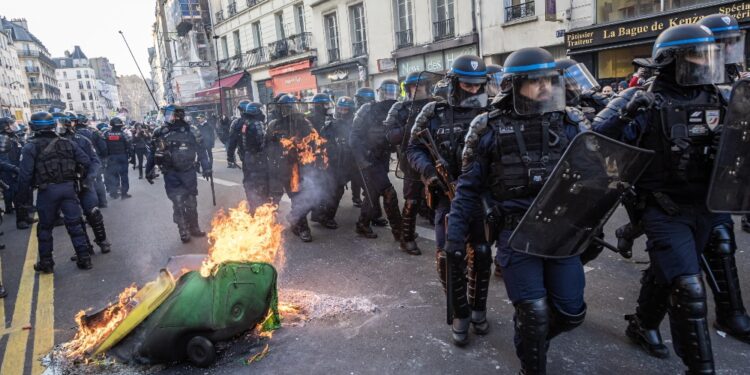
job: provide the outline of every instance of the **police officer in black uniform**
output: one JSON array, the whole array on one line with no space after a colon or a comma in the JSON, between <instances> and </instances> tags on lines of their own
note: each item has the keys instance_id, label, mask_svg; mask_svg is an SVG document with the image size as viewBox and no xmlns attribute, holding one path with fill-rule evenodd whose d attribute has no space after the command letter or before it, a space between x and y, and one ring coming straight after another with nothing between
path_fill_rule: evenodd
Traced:
<instances>
[{"instance_id":1,"label":"police officer in black uniform","mask_svg":"<svg viewBox=\"0 0 750 375\"><path fill-rule=\"evenodd\" d=\"M413 72L408 75L403 83L406 94L406 99L393 104L384 123L386 127L386 134L391 145L397 148L399 167L404 174L403 193L404 204L402 212L402 221L400 245L401 250L412 255L420 255L421 251L416 243L416 219L420 207L424 199L424 186L417 171L410 166L406 156L406 152L412 127L417 116L426 104L434 100L431 94L433 84L440 77L427 72Z\"/></svg>"},{"instance_id":2,"label":"police officer in black uniform","mask_svg":"<svg viewBox=\"0 0 750 375\"><path fill-rule=\"evenodd\" d=\"M5 168L0 174L0 178L8 187L3 193L5 201L5 209L6 213L13 213L15 196L18 194L18 168L20 164L21 150L23 146L18 134L14 132L11 126L15 121L12 118L0 118L0 161L16 168ZM16 211L16 225L18 229L28 229L35 220L30 214L25 215L19 215ZM25 206L31 206L33 200L29 199L29 201L24 203Z\"/></svg>"},{"instance_id":3,"label":"police officer in black uniform","mask_svg":"<svg viewBox=\"0 0 750 375\"><path fill-rule=\"evenodd\" d=\"M239 118L234 119L229 127L226 146L225 148L227 152L227 159L230 166L236 166L236 156L239 156L241 162L245 152L243 148L244 145L241 140L242 136L242 126L244 125L243 114L244 108L251 102L248 100L243 100L238 103L237 108L240 114Z\"/></svg>"},{"instance_id":4,"label":"police officer in black uniform","mask_svg":"<svg viewBox=\"0 0 750 375\"><path fill-rule=\"evenodd\" d=\"M168 197L173 203L173 221L177 224L181 242L186 243L190 241L191 237L204 237L206 233L201 230L198 222L197 199L198 192L196 170L196 161L200 163L202 176L208 180L212 175L207 151L204 147L200 133L196 127L192 126L185 121L185 113L182 107L175 105L168 105L162 109L164 124L154 131L146 165L146 180L152 184L156 175L155 166L159 166L164 175L165 189Z\"/></svg>"},{"instance_id":5,"label":"police officer in black uniform","mask_svg":"<svg viewBox=\"0 0 750 375\"><path fill-rule=\"evenodd\" d=\"M383 81L378 89L378 101L364 104L357 110L352 125L352 129L349 140L352 155L362 177L365 199L362 206L360 216L356 226L356 232L366 238L377 238L370 225L372 220L377 217L375 208L382 195L384 210L390 223L392 235L396 241L400 241L401 219L397 194L388 177L391 150L392 146L388 142L385 134L386 129L383 122L399 95L399 85L397 81L389 79Z\"/></svg>"},{"instance_id":6,"label":"police officer in black uniform","mask_svg":"<svg viewBox=\"0 0 750 375\"><path fill-rule=\"evenodd\" d=\"M54 268L52 231L58 212L62 211L65 226L73 244L77 258L77 266L82 269L92 269L89 245L85 234L80 205L76 190L76 183L80 175L85 175L91 165L91 161L83 150L71 140L59 136L55 133L57 122L49 112L37 112L32 115L29 123L34 135L23 148L19 176L19 189L16 203L27 202L32 187L38 188L37 207L39 218L37 233L39 252L39 261L33 266L36 271L44 273L52 273ZM26 215L26 206L18 205L19 214Z\"/></svg>"},{"instance_id":7,"label":"police officer in black uniform","mask_svg":"<svg viewBox=\"0 0 750 375\"><path fill-rule=\"evenodd\" d=\"M471 219L480 205L484 194L489 194L489 203L501 217L497 242L498 256L508 296L515 308L515 339L516 353L521 362L521 374L546 374L546 353L551 339L563 332L571 330L583 322L586 310L583 294L585 279L582 265L579 256L557 259L549 259L513 251L508 242L510 235L552 171L570 141L586 126L570 119L566 114L563 75L549 52L540 48L524 48L510 54L504 64L504 93L494 101L494 110L475 119L466 137L466 143L463 153L463 173L458 180L456 197L452 204L448 222L446 250L450 260L459 261L464 257L465 239L470 232ZM458 318L468 317L468 308L463 302L463 311L455 313Z\"/></svg>"},{"instance_id":8,"label":"police officer in black uniform","mask_svg":"<svg viewBox=\"0 0 750 375\"><path fill-rule=\"evenodd\" d=\"M240 103L240 112L241 116L234 125L238 128L238 135L231 135L229 141L228 154L233 154L238 147L241 153L243 176L243 185L247 199L250 212L254 212L259 206L270 201L268 186L268 170L269 162L265 147L265 117L260 103L247 101Z\"/></svg>"},{"instance_id":9,"label":"police officer in black uniform","mask_svg":"<svg viewBox=\"0 0 750 375\"><path fill-rule=\"evenodd\" d=\"M106 144L107 166L105 177L105 184L111 198L116 199L118 198L125 199L132 197L128 192L129 188L128 169L128 157L131 150L131 141L123 129L124 123L119 117L115 117L110 120L110 129L103 132L103 138Z\"/></svg>"},{"instance_id":10,"label":"police officer in black uniform","mask_svg":"<svg viewBox=\"0 0 750 375\"><path fill-rule=\"evenodd\" d=\"M102 165L94 179L94 188L98 199L98 208L107 208L107 195L103 177L106 170L106 143L99 129L88 127L89 119L84 115L78 113L77 119L74 123L76 133L88 138L92 143L99 159Z\"/></svg>"},{"instance_id":11,"label":"police officer in black uniform","mask_svg":"<svg viewBox=\"0 0 750 375\"><path fill-rule=\"evenodd\" d=\"M485 334L490 329L486 319L486 299L491 271L491 249L486 240L482 220L472 220L469 244L469 301L467 301L467 281L465 275L466 264L463 257L449 257L450 267L446 266L446 216L450 209L449 191L461 172L461 155L466 134L473 119L486 110L488 98L485 90L488 74L484 63L479 56L463 55L455 60L444 80L438 84L446 97L426 104L415 120L407 150L407 157L410 164L421 176L429 190L431 206L435 211L436 254L438 273L446 292L453 292L445 298L451 299L453 322L453 339L455 344L461 346L467 344L470 321L478 334ZM425 132L429 132L445 165L446 175L441 176L436 168L437 162L431 154L425 141ZM475 216L482 217L482 210L476 209ZM446 289L447 281L454 285L451 290ZM465 248L460 253L466 254ZM445 273L450 268L450 274Z\"/></svg>"},{"instance_id":12,"label":"police officer in black uniform","mask_svg":"<svg viewBox=\"0 0 750 375\"><path fill-rule=\"evenodd\" d=\"M347 96L341 96L336 100L334 115L326 123L321 130L321 135L326 141L326 149L330 165L326 171L326 182L325 187L327 194L320 206L311 215L312 221L317 222L330 229L338 229L338 223L334 220L347 183L351 180L352 176L350 172L352 159L349 141L355 109L355 104L353 99Z\"/></svg>"},{"instance_id":13,"label":"police officer in black uniform","mask_svg":"<svg viewBox=\"0 0 750 375\"><path fill-rule=\"evenodd\" d=\"M705 204L716 150L714 145L725 108L725 104L715 84L725 82L723 55L708 27L697 25L679 25L663 31L656 40L652 57L660 71L649 91L636 93L619 115L596 125L595 130L614 138L619 138L656 152L654 160L638 182L637 191L644 204L641 220L648 239L647 249L650 260L649 279L644 278L635 314L628 316L630 323L625 333L654 356L664 357L669 354L659 335L658 326L666 311L669 315L674 349L691 373L714 374L714 362L708 329L706 295L699 262L701 254L710 240L718 216L709 212Z\"/></svg>"},{"instance_id":14,"label":"police officer in black uniform","mask_svg":"<svg viewBox=\"0 0 750 375\"><path fill-rule=\"evenodd\" d=\"M351 185L352 202L355 207L360 208L362 203L362 189L361 176L358 169L354 163L350 163ZM375 91L369 87L362 87L357 89L354 97L355 107L354 114L362 105L375 101ZM378 202L378 217L382 216L380 209L380 205Z\"/></svg>"},{"instance_id":15,"label":"police officer in black uniform","mask_svg":"<svg viewBox=\"0 0 750 375\"><path fill-rule=\"evenodd\" d=\"M309 105L309 109L307 115L307 119L319 133L331 117L331 112L333 109L334 105L333 101L329 95L324 93L319 93L314 95Z\"/></svg>"},{"instance_id":16,"label":"police officer in black uniform","mask_svg":"<svg viewBox=\"0 0 750 375\"><path fill-rule=\"evenodd\" d=\"M132 141L133 153L136 162L134 166L138 168L139 174L139 179L143 179L144 160L148 151L148 146L150 143L150 135L148 130L143 124L136 124L134 128Z\"/></svg>"}]
</instances>

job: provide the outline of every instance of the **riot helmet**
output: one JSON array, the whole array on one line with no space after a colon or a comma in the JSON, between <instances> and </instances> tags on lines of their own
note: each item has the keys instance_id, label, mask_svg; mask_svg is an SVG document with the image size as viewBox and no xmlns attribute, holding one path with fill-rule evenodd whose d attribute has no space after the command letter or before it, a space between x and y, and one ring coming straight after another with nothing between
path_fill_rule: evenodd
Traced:
<instances>
[{"instance_id":1,"label":"riot helmet","mask_svg":"<svg viewBox=\"0 0 750 375\"><path fill-rule=\"evenodd\" d=\"M708 27L701 25L687 24L671 27L661 33L656 40L652 52L652 56L655 65L661 67L661 74L666 74L673 65L673 72L676 83L683 86L704 85L725 82L725 66L723 50L718 46L712 33Z\"/></svg>"},{"instance_id":2,"label":"riot helmet","mask_svg":"<svg viewBox=\"0 0 750 375\"><path fill-rule=\"evenodd\" d=\"M280 93L279 93L273 98L273 102L276 103L278 103L280 99L287 96L289 94L282 92Z\"/></svg>"},{"instance_id":3,"label":"riot helmet","mask_svg":"<svg viewBox=\"0 0 750 375\"><path fill-rule=\"evenodd\" d=\"M342 119L347 120L353 118L356 106L354 100L347 96L342 96L337 99L335 107L335 112L334 117L338 119Z\"/></svg>"},{"instance_id":4,"label":"riot helmet","mask_svg":"<svg viewBox=\"0 0 750 375\"><path fill-rule=\"evenodd\" d=\"M265 116L262 110L262 104L256 102L244 101L240 103L239 109L242 116L254 119L259 118L261 119Z\"/></svg>"},{"instance_id":5,"label":"riot helmet","mask_svg":"<svg viewBox=\"0 0 750 375\"><path fill-rule=\"evenodd\" d=\"M697 23L709 28L713 34L717 42L721 46L724 51L725 64L736 64L744 66L745 60L745 34L744 30L740 30L737 19L731 15L721 14L714 14L703 18Z\"/></svg>"},{"instance_id":6,"label":"riot helmet","mask_svg":"<svg viewBox=\"0 0 750 375\"><path fill-rule=\"evenodd\" d=\"M548 51L537 47L526 47L518 50L510 54L504 64L503 90L512 91L514 109L518 115L534 115L563 110L565 106L565 85L562 71L558 69L553 57Z\"/></svg>"},{"instance_id":7,"label":"riot helmet","mask_svg":"<svg viewBox=\"0 0 750 375\"><path fill-rule=\"evenodd\" d=\"M310 110L313 116L325 117L333 108L333 101L329 95L323 93L319 93L314 95L311 101L310 106Z\"/></svg>"},{"instance_id":8,"label":"riot helmet","mask_svg":"<svg viewBox=\"0 0 750 375\"><path fill-rule=\"evenodd\" d=\"M80 126L87 126L89 121L87 117L88 116L86 116L82 114L78 114L77 117L77 125Z\"/></svg>"},{"instance_id":9,"label":"riot helmet","mask_svg":"<svg viewBox=\"0 0 750 375\"><path fill-rule=\"evenodd\" d=\"M113 129L113 130L117 130L123 126L124 126L124 122L119 117L115 117L110 120L109 127Z\"/></svg>"},{"instance_id":10,"label":"riot helmet","mask_svg":"<svg viewBox=\"0 0 750 375\"><path fill-rule=\"evenodd\" d=\"M0 132L12 133L13 131L12 126L15 122L16 121L9 117L0 117Z\"/></svg>"},{"instance_id":11,"label":"riot helmet","mask_svg":"<svg viewBox=\"0 0 750 375\"><path fill-rule=\"evenodd\" d=\"M600 85L585 65L572 59L560 59L556 60L557 68L562 70L565 83L565 89L566 103L572 105L577 105L580 97L585 93L590 93L599 90Z\"/></svg>"},{"instance_id":12,"label":"riot helmet","mask_svg":"<svg viewBox=\"0 0 750 375\"><path fill-rule=\"evenodd\" d=\"M177 105L171 104L162 108L161 113L163 117L163 121L169 125L173 125L177 123L177 121L185 121L185 112L183 107ZM114 126L111 121L109 125ZM120 125L122 122L120 119Z\"/></svg>"},{"instance_id":13,"label":"riot helmet","mask_svg":"<svg viewBox=\"0 0 750 375\"><path fill-rule=\"evenodd\" d=\"M244 106L251 102L248 100L241 100L237 105L237 107L236 107L238 111L240 116L243 114L243 110Z\"/></svg>"},{"instance_id":14,"label":"riot helmet","mask_svg":"<svg viewBox=\"0 0 750 375\"><path fill-rule=\"evenodd\" d=\"M488 64L487 67L487 75L488 79L486 87L486 91L489 97L493 97L498 96L501 92L501 87L503 72L503 67L497 64Z\"/></svg>"},{"instance_id":15,"label":"riot helmet","mask_svg":"<svg viewBox=\"0 0 750 375\"><path fill-rule=\"evenodd\" d=\"M377 90L377 101L380 102L390 100L397 100L399 96L400 89L399 84L396 80L392 79L385 79L380 85Z\"/></svg>"},{"instance_id":16,"label":"riot helmet","mask_svg":"<svg viewBox=\"0 0 750 375\"><path fill-rule=\"evenodd\" d=\"M467 108L483 108L487 106L488 98L485 88L487 81L487 69L485 64L480 57L471 55L463 55L455 59L446 77L448 85L448 103L453 106Z\"/></svg>"},{"instance_id":17,"label":"riot helmet","mask_svg":"<svg viewBox=\"0 0 750 375\"><path fill-rule=\"evenodd\" d=\"M409 73L403 83L406 94L406 98L409 100L421 100L430 98L435 87L442 77L438 74L430 72L423 71L421 72L415 72Z\"/></svg>"},{"instance_id":18,"label":"riot helmet","mask_svg":"<svg viewBox=\"0 0 750 375\"><path fill-rule=\"evenodd\" d=\"M108 128L108 124L103 122L96 125L97 130L102 131L106 130Z\"/></svg>"},{"instance_id":19,"label":"riot helmet","mask_svg":"<svg viewBox=\"0 0 750 375\"><path fill-rule=\"evenodd\" d=\"M50 113L45 111L40 111L42 112L37 112L32 115L29 122L29 125L32 131L37 132L50 131L54 131L57 124L57 120Z\"/></svg>"},{"instance_id":20,"label":"riot helmet","mask_svg":"<svg viewBox=\"0 0 750 375\"><path fill-rule=\"evenodd\" d=\"M372 88L368 87L363 87L358 89L355 93L354 100L357 108L359 108L363 105L370 102L374 102L376 98L375 92Z\"/></svg>"},{"instance_id":21,"label":"riot helmet","mask_svg":"<svg viewBox=\"0 0 750 375\"><path fill-rule=\"evenodd\" d=\"M278 107L278 114L282 117L288 117L299 113L299 102L296 97L290 95L286 95L279 98L276 104Z\"/></svg>"}]
</instances>

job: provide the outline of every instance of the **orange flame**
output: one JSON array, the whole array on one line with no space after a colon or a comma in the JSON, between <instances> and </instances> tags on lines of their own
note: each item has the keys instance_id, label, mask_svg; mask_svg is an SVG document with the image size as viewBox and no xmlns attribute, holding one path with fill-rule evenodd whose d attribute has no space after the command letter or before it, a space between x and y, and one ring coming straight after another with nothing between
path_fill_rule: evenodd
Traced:
<instances>
[{"instance_id":1,"label":"orange flame","mask_svg":"<svg viewBox=\"0 0 750 375\"><path fill-rule=\"evenodd\" d=\"M295 162L292 166L292 171L290 183L290 188L292 192L299 192L300 190L299 164Z\"/></svg>"},{"instance_id":2,"label":"orange flame","mask_svg":"<svg viewBox=\"0 0 750 375\"><path fill-rule=\"evenodd\" d=\"M311 129L311 133L308 135L300 139L297 137L292 137L288 139L282 138L280 142L287 153L292 150L296 150L299 161L302 165L306 165L319 162L323 168L328 168L328 159L327 152L324 146L327 142L315 129Z\"/></svg>"},{"instance_id":3,"label":"orange flame","mask_svg":"<svg viewBox=\"0 0 750 375\"><path fill-rule=\"evenodd\" d=\"M138 290L134 283L118 295L118 303L111 305L101 312L87 319L85 311L81 310L76 315L75 320L78 326L78 331L73 339L69 342L63 345L63 348L69 358L77 359L89 354L110 335L127 316L137 302L132 299Z\"/></svg>"},{"instance_id":4,"label":"orange flame","mask_svg":"<svg viewBox=\"0 0 750 375\"><path fill-rule=\"evenodd\" d=\"M283 226L276 221L277 206L269 203L257 208L254 214L248 213L247 201L242 201L237 208L229 209L228 213L220 210L212 221L212 229L208 235L210 247L208 255L200 270L202 276L207 277L213 274L219 265L228 262L263 262L272 264L278 269L282 269L285 258L282 246L282 236Z\"/></svg>"}]
</instances>

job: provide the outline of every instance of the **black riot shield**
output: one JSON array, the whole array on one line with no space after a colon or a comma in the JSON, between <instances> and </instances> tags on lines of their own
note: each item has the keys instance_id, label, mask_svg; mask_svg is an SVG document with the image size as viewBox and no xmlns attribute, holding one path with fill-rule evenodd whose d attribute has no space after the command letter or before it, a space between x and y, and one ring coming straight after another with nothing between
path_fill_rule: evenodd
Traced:
<instances>
[{"instance_id":1,"label":"black riot shield","mask_svg":"<svg viewBox=\"0 0 750 375\"><path fill-rule=\"evenodd\" d=\"M547 258L563 258L578 255L585 250L612 214L619 203L624 192L632 186L649 164L654 152L627 145L593 132L586 132L580 134L573 140L536 198L514 231L509 241L511 248L516 251Z\"/></svg>"},{"instance_id":2,"label":"black riot shield","mask_svg":"<svg viewBox=\"0 0 750 375\"><path fill-rule=\"evenodd\" d=\"M711 181L707 198L707 204L709 211L721 213L750 213L750 80L741 80L734 85L722 128L719 148L716 157Z\"/></svg>"}]
</instances>

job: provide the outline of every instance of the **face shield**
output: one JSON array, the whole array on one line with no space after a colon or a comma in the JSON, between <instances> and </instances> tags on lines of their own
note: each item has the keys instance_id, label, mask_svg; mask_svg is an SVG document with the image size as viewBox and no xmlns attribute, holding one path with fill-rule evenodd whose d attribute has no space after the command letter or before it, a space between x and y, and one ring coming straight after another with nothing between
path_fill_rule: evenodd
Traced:
<instances>
[{"instance_id":1,"label":"face shield","mask_svg":"<svg viewBox=\"0 0 750 375\"><path fill-rule=\"evenodd\" d=\"M514 110L520 115L535 115L557 111L562 111L565 107L565 87L564 80L560 71L556 70L544 70L546 71L532 72L521 74L515 74L512 78Z\"/></svg>"},{"instance_id":2,"label":"face shield","mask_svg":"<svg viewBox=\"0 0 750 375\"><path fill-rule=\"evenodd\" d=\"M567 91L568 91L576 98L580 97L581 94L592 91L598 91L600 87L597 81L584 64L578 63L565 69L563 74Z\"/></svg>"},{"instance_id":3,"label":"face shield","mask_svg":"<svg viewBox=\"0 0 750 375\"><path fill-rule=\"evenodd\" d=\"M732 37L718 39L719 44L723 47L724 53L725 64L739 64L744 66L745 62L745 32L741 31L740 35Z\"/></svg>"},{"instance_id":4,"label":"face shield","mask_svg":"<svg viewBox=\"0 0 750 375\"><path fill-rule=\"evenodd\" d=\"M456 86L451 88L452 95L450 95L449 104L456 107L465 108L485 108L488 103L488 96L485 89L486 80L480 81L466 81L459 79L450 84Z\"/></svg>"},{"instance_id":5,"label":"face shield","mask_svg":"<svg viewBox=\"0 0 750 375\"><path fill-rule=\"evenodd\" d=\"M489 75L486 87L486 91L489 97L493 97L498 96L502 91L502 84L503 72L496 72Z\"/></svg>"},{"instance_id":6,"label":"face shield","mask_svg":"<svg viewBox=\"0 0 750 375\"><path fill-rule=\"evenodd\" d=\"M431 98L433 90L443 77L440 74L424 71L419 73L419 75L411 80L407 79L404 83L405 96L409 100L422 100Z\"/></svg>"},{"instance_id":7,"label":"face shield","mask_svg":"<svg viewBox=\"0 0 750 375\"><path fill-rule=\"evenodd\" d=\"M338 106L335 108L335 112L334 116L338 119L349 119L354 116L353 115L353 108L351 108L347 106Z\"/></svg>"},{"instance_id":8,"label":"face shield","mask_svg":"<svg viewBox=\"0 0 750 375\"><path fill-rule=\"evenodd\" d=\"M725 81L725 65L723 49L718 44L707 44L688 47L679 51L676 56L675 68L676 80L677 83L684 86L703 85L721 83Z\"/></svg>"},{"instance_id":9,"label":"face shield","mask_svg":"<svg viewBox=\"0 0 750 375\"><path fill-rule=\"evenodd\" d=\"M399 96L399 85L395 83L386 83L381 85L378 89L378 101L397 100Z\"/></svg>"}]
</instances>

